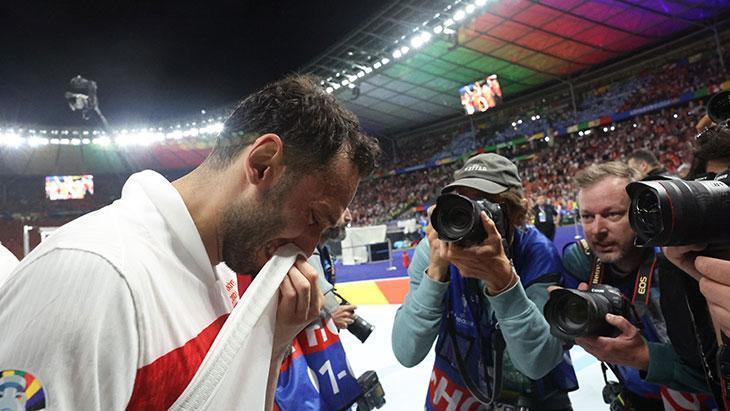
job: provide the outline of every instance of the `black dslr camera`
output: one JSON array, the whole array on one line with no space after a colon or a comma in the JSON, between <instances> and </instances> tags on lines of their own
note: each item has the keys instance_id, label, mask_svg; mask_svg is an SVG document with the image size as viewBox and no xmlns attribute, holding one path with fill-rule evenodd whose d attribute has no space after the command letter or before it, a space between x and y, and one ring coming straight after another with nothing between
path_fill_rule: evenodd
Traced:
<instances>
[{"instance_id":1,"label":"black dslr camera","mask_svg":"<svg viewBox=\"0 0 730 411\"><path fill-rule=\"evenodd\" d=\"M507 234L505 217L500 205L486 200L473 200L465 196L455 193L444 193L437 198L436 206L431 215L431 224L438 234L439 239L444 241L455 242L464 247L481 243L487 238L480 216L481 211L485 211L487 215L495 224L500 235L505 238Z\"/></svg>"},{"instance_id":2,"label":"black dslr camera","mask_svg":"<svg viewBox=\"0 0 730 411\"><path fill-rule=\"evenodd\" d=\"M348 326L347 330L351 333L363 343L365 342L370 335L374 329L373 325L365 320L360 316L354 313L353 319L353 323ZM334 287L331 291L340 301L340 305L349 305L350 303L335 291L334 292ZM335 307L325 307L328 311L333 312Z\"/></svg>"},{"instance_id":3,"label":"black dslr camera","mask_svg":"<svg viewBox=\"0 0 730 411\"><path fill-rule=\"evenodd\" d=\"M702 243L710 244L705 252L716 257L728 256L727 252L730 246L730 179L728 170L715 176L711 174L694 181L666 178L653 181L640 181L631 183L625 188L631 199L629 214L629 221L637 235L636 246L675 246Z\"/></svg>"},{"instance_id":4,"label":"black dslr camera","mask_svg":"<svg viewBox=\"0 0 730 411\"><path fill-rule=\"evenodd\" d=\"M605 317L609 313L629 318L630 310L630 305L619 289L608 285L599 284L593 285L589 291L582 291L571 289L560 289L551 292L548 300L544 307L544 316L550 327L551 334L564 340L573 341L576 337L593 336L601 336L614 337L620 335L620 330L606 322Z\"/></svg>"},{"instance_id":5,"label":"black dslr camera","mask_svg":"<svg viewBox=\"0 0 730 411\"><path fill-rule=\"evenodd\" d=\"M368 411L381 408L385 404L384 391L380 383L376 372L371 370L364 373L356 380L364 392L357 400L357 411Z\"/></svg>"}]
</instances>

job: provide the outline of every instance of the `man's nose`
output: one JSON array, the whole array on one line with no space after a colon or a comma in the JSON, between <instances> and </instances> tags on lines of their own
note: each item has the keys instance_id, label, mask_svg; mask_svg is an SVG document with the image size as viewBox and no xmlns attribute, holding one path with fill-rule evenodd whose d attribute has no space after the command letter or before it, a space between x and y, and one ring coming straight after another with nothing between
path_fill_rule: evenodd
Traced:
<instances>
[{"instance_id":1,"label":"man's nose","mask_svg":"<svg viewBox=\"0 0 730 411\"><path fill-rule=\"evenodd\" d=\"M593 223L594 225L594 232L599 235L605 235L608 231L608 224L607 220L600 216L596 216Z\"/></svg>"}]
</instances>

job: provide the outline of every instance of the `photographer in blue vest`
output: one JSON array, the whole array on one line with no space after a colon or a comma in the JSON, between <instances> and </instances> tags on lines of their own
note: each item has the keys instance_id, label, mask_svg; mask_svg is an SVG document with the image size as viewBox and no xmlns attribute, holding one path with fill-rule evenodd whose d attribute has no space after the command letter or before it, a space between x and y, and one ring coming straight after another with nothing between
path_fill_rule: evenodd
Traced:
<instances>
[{"instance_id":1,"label":"photographer in blue vest","mask_svg":"<svg viewBox=\"0 0 730 411\"><path fill-rule=\"evenodd\" d=\"M436 358L426 397L426 410L475 409L482 406L526 410L572 410L567 392L577 389L576 378L563 342L549 333L549 327L541 312L548 296L547 287L560 283L563 270L558 252L552 243L534 227L525 225L527 210L521 182L516 166L505 157L492 153L473 156L455 174L454 182L444 188L435 208L429 210L432 224L427 229L427 238L419 243L408 271L410 279L408 295L396 314L392 338L394 354L400 363L408 367L415 366L425 358L436 340Z\"/></svg>"}]
</instances>

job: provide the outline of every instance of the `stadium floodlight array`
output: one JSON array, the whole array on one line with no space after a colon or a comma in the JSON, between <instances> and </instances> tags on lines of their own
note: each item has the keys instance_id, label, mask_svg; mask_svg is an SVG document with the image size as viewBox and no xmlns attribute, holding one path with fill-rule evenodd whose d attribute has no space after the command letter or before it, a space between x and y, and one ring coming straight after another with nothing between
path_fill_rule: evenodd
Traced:
<instances>
[{"instance_id":1,"label":"stadium floodlight array","mask_svg":"<svg viewBox=\"0 0 730 411\"><path fill-rule=\"evenodd\" d=\"M471 2L461 0L457 0L446 6L442 11L435 14L432 18L425 21L406 35L394 40L390 50L382 50L379 57L375 58L373 65L354 65L359 71L352 73L338 72L333 76L329 77L321 82L327 93L332 93L344 87L352 89L356 88L358 82L369 74L384 67L394 60L398 60L412 51L420 48L431 41L434 35L439 36L449 36L454 34L458 24L463 24L466 18L487 4L489 0L475 0ZM353 54L348 51L349 56Z\"/></svg>"},{"instance_id":2,"label":"stadium floodlight array","mask_svg":"<svg viewBox=\"0 0 730 411\"><path fill-rule=\"evenodd\" d=\"M115 146L119 147L138 146L144 147L159 144L173 144L182 139L207 139L217 136L223 129L222 116L217 119L210 119L198 124L197 122L187 123L184 127L180 124L167 127L156 127L136 129L123 129L113 130L109 134L100 130L56 129L51 130L41 129L41 130L11 127L6 129L0 128L0 147L20 148L25 147L37 147L51 145L70 145L75 146L93 144L101 146Z\"/></svg>"}]
</instances>

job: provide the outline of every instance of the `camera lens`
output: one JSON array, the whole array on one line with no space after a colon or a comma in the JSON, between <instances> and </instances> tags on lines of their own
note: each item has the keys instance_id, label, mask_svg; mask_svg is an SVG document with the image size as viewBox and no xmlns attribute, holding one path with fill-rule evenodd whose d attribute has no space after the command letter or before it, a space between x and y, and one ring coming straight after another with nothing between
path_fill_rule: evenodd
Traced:
<instances>
[{"instance_id":1,"label":"camera lens","mask_svg":"<svg viewBox=\"0 0 730 411\"><path fill-rule=\"evenodd\" d=\"M460 207L457 207L450 210L448 210L448 214L447 218L451 225L453 229L458 230L462 230L470 227L471 221L471 214L467 212L468 211Z\"/></svg>"},{"instance_id":2,"label":"camera lens","mask_svg":"<svg viewBox=\"0 0 730 411\"><path fill-rule=\"evenodd\" d=\"M655 192L648 190L638 196L635 207L636 218L639 223L642 230L642 235L646 237L655 237L664 230L664 226L662 220L660 202Z\"/></svg>"},{"instance_id":3,"label":"camera lens","mask_svg":"<svg viewBox=\"0 0 730 411\"><path fill-rule=\"evenodd\" d=\"M551 333L563 339L570 340L583 336L609 335L612 327L605 322L605 315L612 311L610 302L606 296L597 293L566 289L552 291L544 309L544 316L550 327Z\"/></svg>"},{"instance_id":4,"label":"camera lens","mask_svg":"<svg viewBox=\"0 0 730 411\"><path fill-rule=\"evenodd\" d=\"M720 123L730 118L730 91L723 91L712 96L707 105L707 113L713 122Z\"/></svg>"},{"instance_id":5,"label":"camera lens","mask_svg":"<svg viewBox=\"0 0 730 411\"><path fill-rule=\"evenodd\" d=\"M590 311L592 307L589 302L586 296L569 292L561 295L556 303L560 308L555 318L557 326L563 334L574 336L579 336L585 334L586 330L589 326L589 321L591 317Z\"/></svg>"},{"instance_id":6,"label":"camera lens","mask_svg":"<svg viewBox=\"0 0 730 411\"><path fill-rule=\"evenodd\" d=\"M437 232L440 239L447 241L456 242L466 246L475 243L480 243L486 238L486 234L481 223L480 215L480 204L467 197L454 193L446 193L437 198L436 206L431 216L431 221L434 228Z\"/></svg>"},{"instance_id":7,"label":"camera lens","mask_svg":"<svg viewBox=\"0 0 730 411\"><path fill-rule=\"evenodd\" d=\"M565 326L571 328L579 328L584 327L589 318L588 305L585 300L574 297L569 299L564 308L565 312Z\"/></svg>"},{"instance_id":8,"label":"camera lens","mask_svg":"<svg viewBox=\"0 0 730 411\"><path fill-rule=\"evenodd\" d=\"M370 335L374 329L374 326L368 322L358 315L354 315L354 322L347 327L350 332L363 343L365 342Z\"/></svg>"},{"instance_id":9,"label":"camera lens","mask_svg":"<svg viewBox=\"0 0 730 411\"><path fill-rule=\"evenodd\" d=\"M631 199L629 214L629 221L637 236L637 245L646 246L671 246L701 243L712 243L726 241L727 233L730 229L730 216L727 211L730 200L730 188L722 181L688 181L673 179L669 180L631 182L626 189Z\"/></svg>"}]
</instances>

